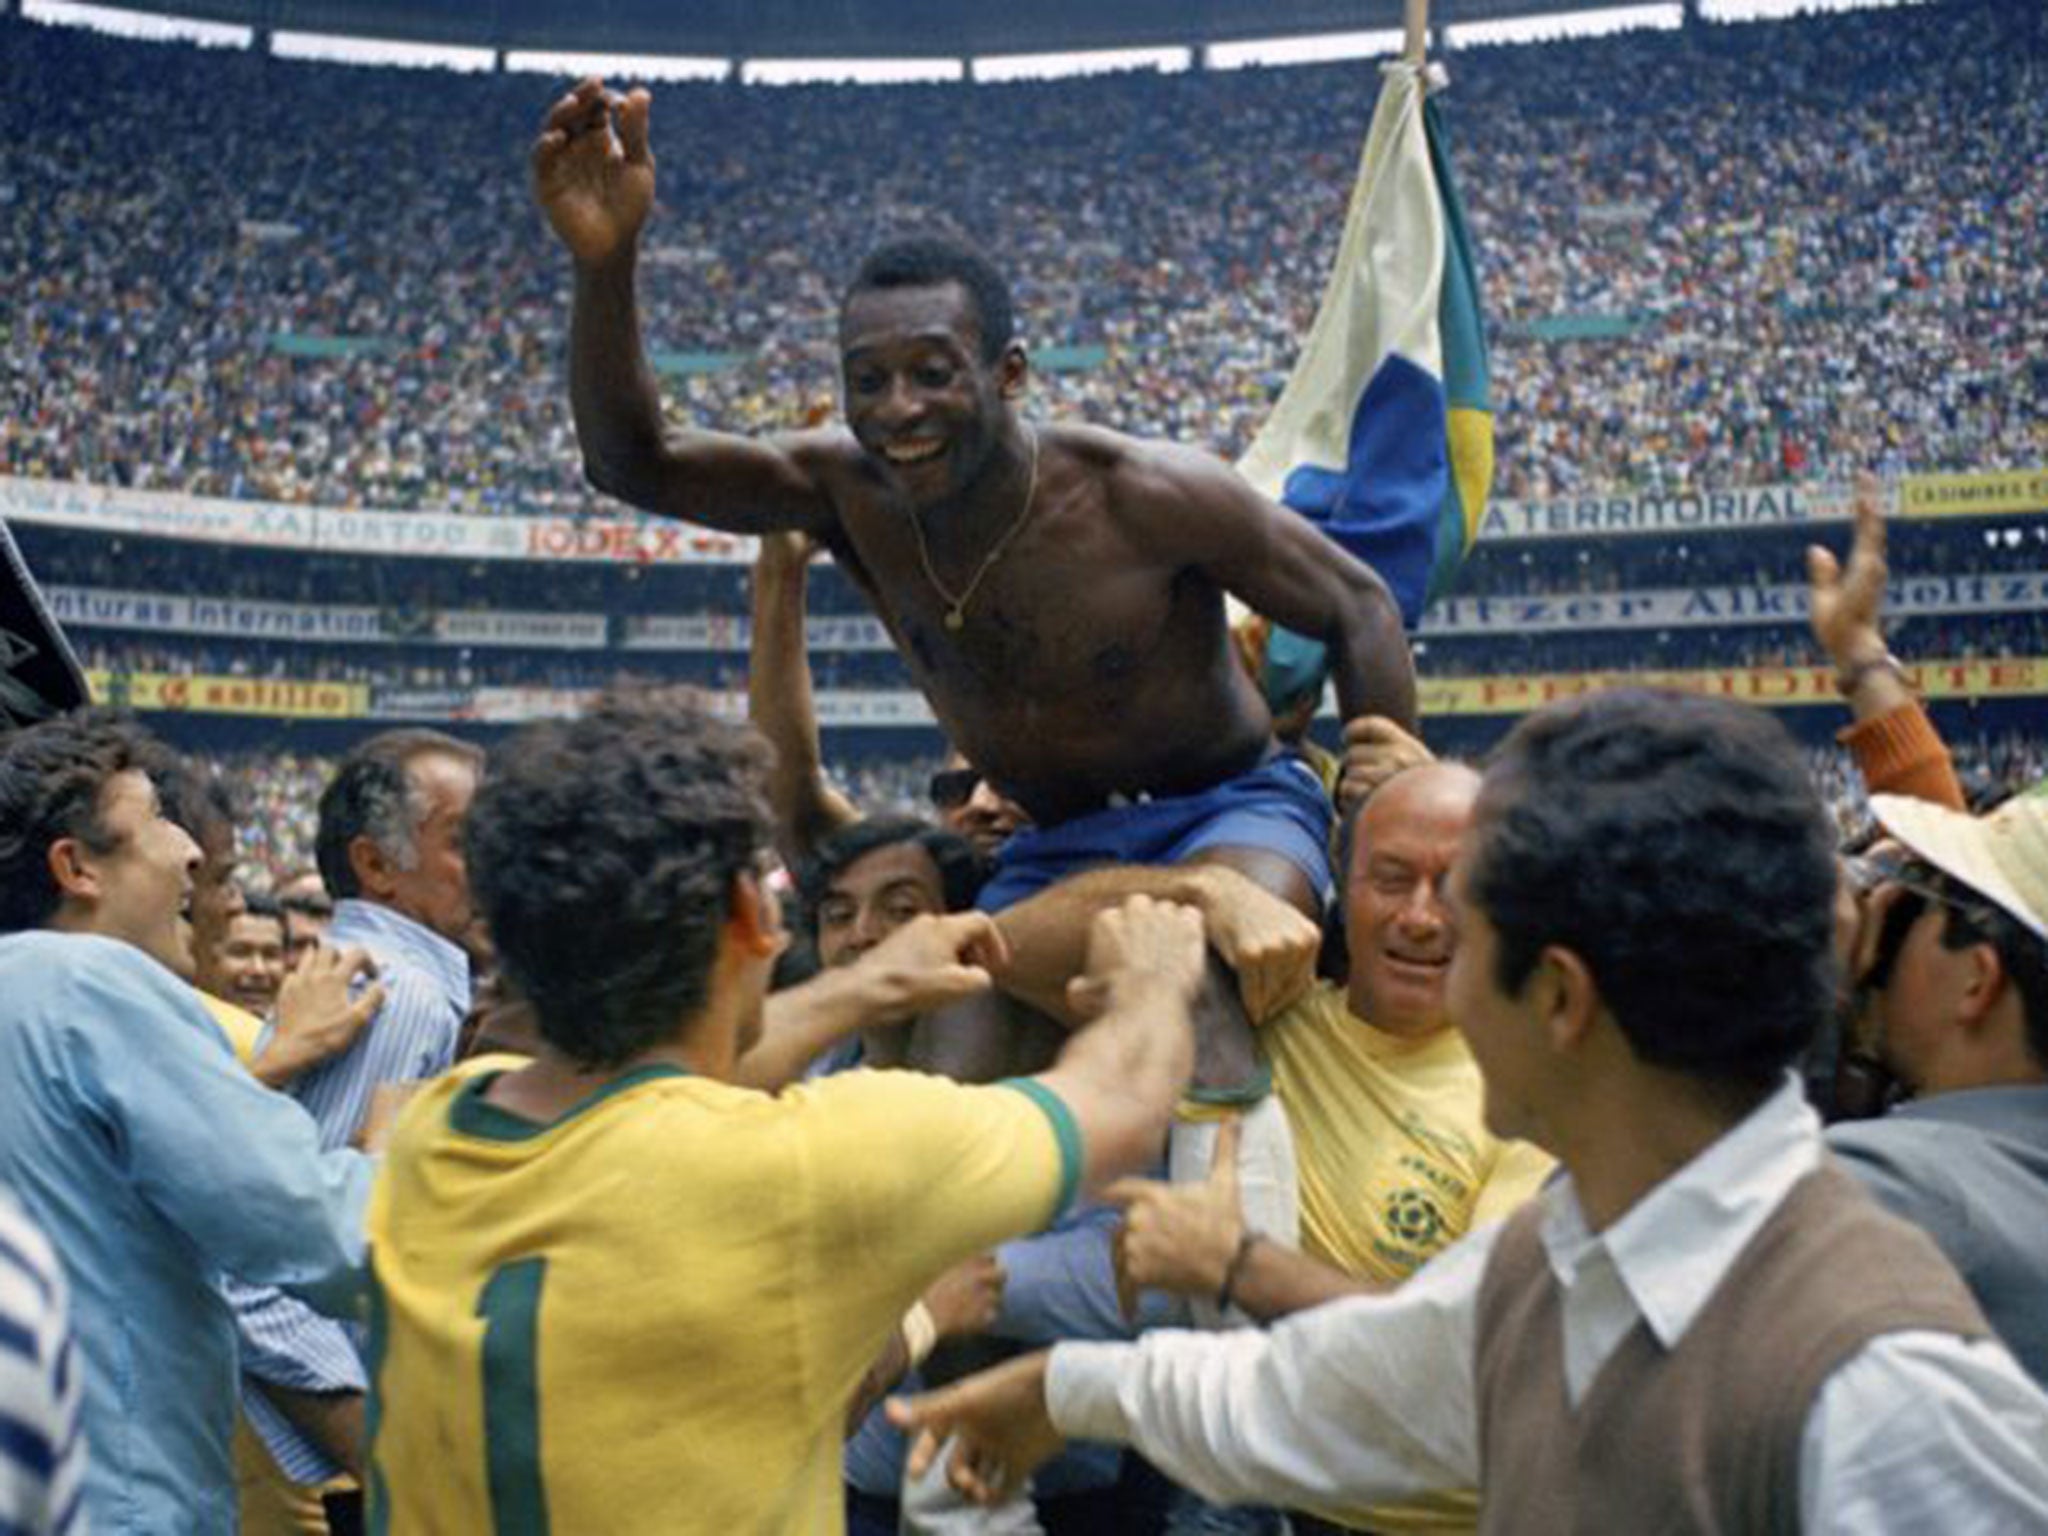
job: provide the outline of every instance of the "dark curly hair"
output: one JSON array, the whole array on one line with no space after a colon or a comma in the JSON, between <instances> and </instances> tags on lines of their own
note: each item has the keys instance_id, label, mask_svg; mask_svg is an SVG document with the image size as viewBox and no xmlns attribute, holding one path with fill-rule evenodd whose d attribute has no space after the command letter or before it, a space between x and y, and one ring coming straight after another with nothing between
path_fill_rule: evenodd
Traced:
<instances>
[{"instance_id":1,"label":"dark curly hair","mask_svg":"<svg viewBox=\"0 0 2048 1536\"><path fill-rule=\"evenodd\" d=\"M107 782L124 771L141 770L160 786L168 782L177 766L176 755L124 713L91 707L49 720L0 740L0 933L44 927L58 911L63 896L49 867L48 850L56 841L73 837L98 853L112 852L113 842L100 820L101 801Z\"/></svg>"},{"instance_id":2,"label":"dark curly hair","mask_svg":"<svg viewBox=\"0 0 2048 1536\"><path fill-rule=\"evenodd\" d=\"M798 886L806 930L815 939L818 912L836 876L874 851L904 843L915 843L926 851L939 875L945 912L959 912L971 907L985 879L985 870L971 844L957 834L912 817L869 817L841 828L820 840L798 873Z\"/></svg>"},{"instance_id":3,"label":"dark curly hair","mask_svg":"<svg viewBox=\"0 0 2048 1536\"><path fill-rule=\"evenodd\" d=\"M737 877L752 868L768 834L764 746L750 730L715 720L694 697L674 690L622 689L606 692L580 719L528 727L492 753L464 833L471 885L505 973L534 1009L540 1034L554 1047L586 1070L616 1067L669 1035L706 1003L718 940Z\"/></svg>"},{"instance_id":4,"label":"dark curly hair","mask_svg":"<svg viewBox=\"0 0 2048 1536\"><path fill-rule=\"evenodd\" d=\"M1709 697L1648 690L1614 690L1551 706L1521 722L1497 750L1476 811L1468 892L1498 934L1495 983L1519 994L1545 946L1558 945L1581 957L1637 1057L1650 1064L1750 1086L1767 1086L1802 1052L1833 1003L1832 905L1836 876L1828 819L1792 737L1760 710Z\"/></svg>"},{"instance_id":5,"label":"dark curly hair","mask_svg":"<svg viewBox=\"0 0 2048 1536\"><path fill-rule=\"evenodd\" d=\"M975 312L982 361L992 363L999 359L1014 339L1014 308L1008 284L991 262L970 243L947 234L931 233L890 240L867 254L842 296L841 310L860 293L877 290L934 287L956 282L964 290Z\"/></svg>"},{"instance_id":6,"label":"dark curly hair","mask_svg":"<svg viewBox=\"0 0 2048 1536\"><path fill-rule=\"evenodd\" d=\"M222 845L232 850L237 829L245 817L235 789L219 774L182 761L161 786L165 816L193 839L203 852Z\"/></svg>"}]
</instances>

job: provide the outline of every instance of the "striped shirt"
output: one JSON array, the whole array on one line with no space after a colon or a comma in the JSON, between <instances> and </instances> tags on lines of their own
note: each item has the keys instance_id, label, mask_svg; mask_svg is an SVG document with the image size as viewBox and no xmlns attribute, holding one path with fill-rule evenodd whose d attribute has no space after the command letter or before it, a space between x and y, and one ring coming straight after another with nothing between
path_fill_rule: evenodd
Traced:
<instances>
[{"instance_id":1,"label":"striped shirt","mask_svg":"<svg viewBox=\"0 0 2048 1536\"><path fill-rule=\"evenodd\" d=\"M337 947L361 946L374 960L387 998L350 1049L301 1076L287 1089L315 1117L324 1148L346 1146L355 1135L378 1085L434 1077L451 1067L463 1020L470 1007L470 974L466 952L436 933L385 906L357 899L339 901L326 942ZM244 1377L241 1402L249 1423L286 1477L305 1486L325 1483L344 1470L290 1424L255 1384L259 1381L307 1392L363 1392L366 1384L353 1331L273 1288L229 1282L226 1289L237 1313Z\"/></svg>"},{"instance_id":2,"label":"striped shirt","mask_svg":"<svg viewBox=\"0 0 2048 1536\"><path fill-rule=\"evenodd\" d=\"M82 1423L83 1381L68 1322L68 1297L61 1270L44 1236L8 1197L0 1196L0 1532L7 1536L75 1536L88 1530L89 1522L82 1506L86 1445Z\"/></svg>"}]
</instances>

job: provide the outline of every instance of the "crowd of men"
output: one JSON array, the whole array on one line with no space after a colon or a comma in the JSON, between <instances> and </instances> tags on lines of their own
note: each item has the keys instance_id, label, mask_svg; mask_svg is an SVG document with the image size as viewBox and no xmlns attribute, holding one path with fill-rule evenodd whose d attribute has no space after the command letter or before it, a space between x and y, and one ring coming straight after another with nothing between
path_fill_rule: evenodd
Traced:
<instances>
[{"instance_id":1,"label":"crowd of men","mask_svg":"<svg viewBox=\"0 0 2048 1536\"><path fill-rule=\"evenodd\" d=\"M552 105L531 148L532 194L574 269L567 372L578 454L591 485L661 516L759 537L746 727L677 692L623 685L491 747L413 728L359 742L321 785L312 868L259 901L239 889L235 796L119 713L8 683L21 728L0 742L0 1173L18 1207L0 1206L0 1521L33 1531L1163 1532L2023 1530L2048 1526L2048 1403L2038 1297L2048 1249L2048 798L2024 794L1975 813L1884 632L1885 534L1875 480L1859 487L1851 548L1807 552L1805 614L1852 719L1845 732L1884 836L1845 855L1798 746L1766 713L1713 697L1614 689L1531 713L1480 768L1436 760L1420 738L1413 659L1387 583L1197 449L1022 410L1030 371L1006 282L984 254L941 230L876 245L836 297L844 424L754 434L668 418L639 305L675 256L655 235L654 98L586 79ZM878 818L824 775L804 628L809 556L821 547L866 597L953 745L925 818ZM1343 719L1341 754L1302 734L1327 681ZM1753 451L1733 388L1704 453ZM322 294L337 310L404 299L398 280ZM711 264L690 302L745 309ZM726 185L736 226L763 214Z\"/></svg>"},{"instance_id":2,"label":"crowd of men","mask_svg":"<svg viewBox=\"0 0 2048 1536\"><path fill-rule=\"evenodd\" d=\"M1815 624L1853 713L1886 836L1845 874L1800 751L1760 711L1672 694L1603 694L1532 715L1480 773L1388 731L1342 764L1337 901L1326 933L1224 867L1122 872L1076 960L1077 1025L1034 1076L974 1089L899 1066L930 1019L991 987L1024 987L1058 928L1061 886L990 916L973 904L1027 818L966 766L937 776L930 819L846 820L770 876L791 829L761 741L674 694L616 692L579 720L531 727L488 755L435 732L387 732L340 761L320 797L317 883L237 899L232 803L217 782L117 715L85 709L1 742L0 1167L20 1207L0 1207L0 1515L26 1530L352 1531L365 1512L395 1529L1006 1531L1606 1529L1656 1515L1657 1529L2025 1530L2048 1518L2048 1342L2035 1301L2048 1265L2048 800L2019 796L1974 817L1882 645L1867 541L1848 570L1815 567ZM1284 1230L1249 1217L1233 1117L1198 1176L1164 1181L1168 1122L1189 1114L1205 941L1233 967L1298 1153L1297 1207ZM1855 1070L1883 1070L1889 1114L1841 1119ZM1009 1356L1008 1362L879 1409L877 1400ZM391 1133L385 1095L417 1093Z\"/></svg>"},{"instance_id":3,"label":"crowd of men","mask_svg":"<svg viewBox=\"0 0 2048 1536\"><path fill-rule=\"evenodd\" d=\"M1458 54L1451 59L1456 164L1471 212L1495 334L1501 495L1768 483L1886 462L1924 471L2040 462L2041 264L2042 34L2037 6L1989 1ZM589 509L553 371L561 352L558 275L524 202L514 145L549 88L532 77L436 79L440 131L415 141L388 133L420 89L416 76L107 41L9 20L0 25L0 303L0 464L7 472L346 505L527 510ZM659 240L669 281L648 302L659 346L752 361L690 382L682 399L701 419L793 427L831 393L831 303L839 277L881 230L949 209L987 243L1013 253L1036 345L1106 346L1103 365L1048 381L1055 411L1237 453L1266 415L1319 291L1377 81L1370 66L1036 85L768 90L675 86L659 149L691 175L672 186ZM1638 328L1620 340L1542 340L1529 326L1588 315ZM361 341L343 356L287 356L269 348L276 333Z\"/></svg>"}]
</instances>

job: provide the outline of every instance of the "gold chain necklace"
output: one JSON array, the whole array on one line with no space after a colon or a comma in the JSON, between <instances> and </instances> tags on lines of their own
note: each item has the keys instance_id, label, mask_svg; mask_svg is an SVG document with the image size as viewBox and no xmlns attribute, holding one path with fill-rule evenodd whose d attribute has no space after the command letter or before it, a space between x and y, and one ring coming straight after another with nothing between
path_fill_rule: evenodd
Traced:
<instances>
[{"instance_id":1,"label":"gold chain necklace","mask_svg":"<svg viewBox=\"0 0 2048 1536\"><path fill-rule=\"evenodd\" d=\"M1040 440L1036 431L1027 425L1030 442L1029 472L1026 493L1021 510L1011 524L992 545L965 586L957 595L941 581L929 553L919 515L913 510L911 514L912 529L923 569L930 584L948 605L943 617L946 629L956 633L964 627L966 609L985 576L1028 520L1034 505L1038 480Z\"/></svg>"}]
</instances>

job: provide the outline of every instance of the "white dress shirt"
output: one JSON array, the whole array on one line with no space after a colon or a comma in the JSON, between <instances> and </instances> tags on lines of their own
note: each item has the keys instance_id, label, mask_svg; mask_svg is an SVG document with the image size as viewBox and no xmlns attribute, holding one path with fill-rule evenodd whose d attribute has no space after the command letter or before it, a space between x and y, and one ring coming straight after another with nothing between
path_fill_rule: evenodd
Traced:
<instances>
[{"instance_id":1,"label":"white dress shirt","mask_svg":"<svg viewBox=\"0 0 2048 1536\"><path fill-rule=\"evenodd\" d=\"M1154 1333L1134 1344L1071 1344L1054 1349L1046 1385L1050 1412L1063 1435L1133 1443L1169 1475L1212 1499L1344 1511L1480 1482L1475 1336L1480 1289L1499 1226L1471 1233L1389 1295L1343 1300L1287 1319L1267 1333ZM1816 1398L1804 1430L1800 1471L1801 1526L1809 1532L2048 1531L2048 1400L1999 1343L1925 1331L1882 1334L1834 1371ZM1822 1156L1820 1122L1791 1082L1600 1234L1589 1231L1568 1176L1545 1190L1541 1239L1561 1291L1567 1392L1575 1404L1640 1319L1667 1350L1678 1343L1757 1230Z\"/></svg>"}]
</instances>

